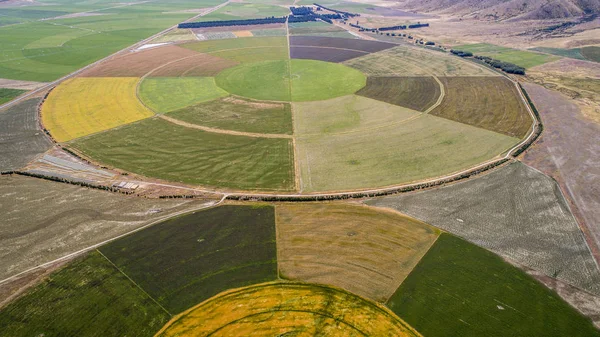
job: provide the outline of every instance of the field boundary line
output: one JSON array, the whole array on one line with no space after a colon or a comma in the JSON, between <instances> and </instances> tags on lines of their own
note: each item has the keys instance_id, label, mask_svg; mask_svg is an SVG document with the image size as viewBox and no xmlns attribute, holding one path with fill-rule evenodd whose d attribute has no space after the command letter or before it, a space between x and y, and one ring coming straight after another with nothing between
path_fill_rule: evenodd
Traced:
<instances>
[{"instance_id":1,"label":"field boundary line","mask_svg":"<svg viewBox=\"0 0 600 337\"><path fill-rule=\"evenodd\" d=\"M172 317L173 315L148 293L137 283L132 279L125 273L115 264L98 249L95 249L96 253L97 252L107 261L118 271L123 275L139 289L147 296L170 316Z\"/></svg>"},{"instance_id":2,"label":"field boundary line","mask_svg":"<svg viewBox=\"0 0 600 337\"><path fill-rule=\"evenodd\" d=\"M440 95L437 101L430 107L426 110L425 109L424 114L428 114L440 105L445 97L445 87L438 77L434 75L431 75L438 84L440 88Z\"/></svg>"},{"instance_id":3,"label":"field boundary line","mask_svg":"<svg viewBox=\"0 0 600 337\"><path fill-rule=\"evenodd\" d=\"M127 232L79 250L48 262L43 263L39 265L18 273L2 280L0 280L0 285L1 285L29 272L48 266L61 261L69 259L98 248L99 247L108 243L129 235L172 218L186 214L210 208L217 207L227 199L228 194L223 194L223 197L217 202L210 202L203 204L198 207L173 213L157 219L147 224Z\"/></svg>"},{"instance_id":4,"label":"field boundary line","mask_svg":"<svg viewBox=\"0 0 600 337\"><path fill-rule=\"evenodd\" d=\"M113 53L99 60L85 66L56 80L49 82L45 85L24 94L4 104L0 105L0 111L17 104L31 96L32 96L45 91L83 72L84 71L104 62L112 58L143 45L159 37L164 35L173 29L177 28L178 24L176 24L162 31ZM188 22L217 10L229 4L231 0L228 1L213 7L182 22Z\"/></svg>"},{"instance_id":5,"label":"field boundary line","mask_svg":"<svg viewBox=\"0 0 600 337\"><path fill-rule=\"evenodd\" d=\"M237 136L243 136L257 138L270 138L287 139L291 139L294 137L292 135L280 134L267 134L246 132L229 130L218 129L190 123L173 118L168 116L164 114L159 114L158 117L159 118L169 122L183 127L200 130L213 133L225 134Z\"/></svg>"},{"instance_id":6,"label":"field boundary line","mask_svg":"<svg viewBox=\"0 0 600 337\"><path fill-rule=\"evenodd\" d=\"M291 55L290 33L289 28L289 17L286 20L286 28L287 50L288 57L287 61L288 65L288 78L289 86L290 108L292 123L292 139L294 167L294 176L295 190L301 193L302 191L302 184L299 165L297 141L294 109L294 105L292 99L292 84ZM294 0L294 4L295 4L297 0ZM278 273L279 275L279 268Z\"/></svg>"}]
</instances>

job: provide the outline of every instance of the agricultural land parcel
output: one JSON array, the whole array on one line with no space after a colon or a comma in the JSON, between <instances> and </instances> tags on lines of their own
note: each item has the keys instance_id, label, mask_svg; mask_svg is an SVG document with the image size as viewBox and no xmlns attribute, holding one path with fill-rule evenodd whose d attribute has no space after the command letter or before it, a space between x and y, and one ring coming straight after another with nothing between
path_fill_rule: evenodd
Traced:
<instances>
[{"instance_id":1,"label":"agricultural land parcel","mask_svg":"<svg viewBox=\"0 0 600 337\"><path fill-rule=\"evenodd\" d=\"M425 224L394 212L381 212L368 207L343 204L292 204L276 206L278 257L279 268L281 277L310 283L335 285L358 295L383 303L389 298L431 246L439 234L438 230Z\"/></svg>"},{"instance_id":2,"label":"agricultural land parcel","mask_svg":"<svg viewBox=\"0 0 600 337\"><path fill-rule=\"evenodd\" d=\"M361 71L369 76L429 76L433 75L438 76L498 76L498 74L486 68L440 52L432 51L410 47L399 46L397 47L349 60L344 63Z\"/></svg>"},{"instance_id":3,"label":"agricultural land parcel","mask_svg":"<svg viewBox=\"0 0 600 337\"><path fill-rule=\"evenodd\" d=\"M582 224L586 224L582 228L588 230L587 234L591 237L591 246L600 247L600 203L598 190L600 173L600 126L583 116L577 106L559 93L553 92L534 84L523 84L540 113L545 129L540 141L525 154L522 161L544 172L558 181L562 189L569 199L573 201L573 211ZM596 249L596 256L600 257Z\"/></svg>"},{"instance_id":4,"label":"agricultural land parcel","mask_svg":"<svg viewBox=\"0 0 600 337\"><path fill-rule=\"evenodd\" d=\"M289 103L274 103L254 101L230 97L202 103L171 112L168 116L180 120L193 124L201 125L221 129L256 133L277 134L293 134L293 129L291 111L291 107Z\"/></svg>"},{"instance_id":5,"label":"agricultural land parcel","mask_svg":"<svg viewBox=\"0 0 600 337\"><path fill-rule=\"evenodd\" d=\"M198 4L187 0L172 1L160 0L156 2L119 6L98 3L92 4L70 1L61 3L51 2L42 5L13 8L3 8L3 14L25 20L23 24L0 26L0 48L3 52L0 58L0 78L5 78L34 81L52 81L113 53L173 25L192 17L194 13L178 12L173 11L197 8ZM77 16L47 20L43 19L85 11L94 11L100 15ZM204 6L215 6L219 1L205 1Z\"/></svg>"},{"instance_id":6,"label":"agricultural land parcel","mask_svg":"<svg viewBox=\"0 0 600 337\"><path fill-rule=\"evenodd\" d=\"M67 80L53 90L42 107L42 121L45 128L49 130L56 141L63 142L107 130L153 116L154 113L142 105L136 96L136 88L139 78L121 77L113 78L76 78Z\"/></svg>"},{"instance_id":7,"label":"agricultural land parcel","mask_svg":"<svg viewBox=\"0 0 600 337\"><path fill-rule=\"evenodd\" d=\"M153 221L183 210L204 206L208 200L153 200L132 197L34 178L18 176L0 176L0 212L5 215L0 227L0 280L114 237L140 227Z\"/></svg>"},{"instance_id":8,"label":"agricultural land parcel","mask_svg":"<svg viewBox=\"0 0 600 337\"><path fill-rule=\"evenodd\" d=\"M503 77L441 77L445 90L445 95L440 105L430 112L434 115L446 118L518 138L523 138L532 127L532 119L515 85L509 80Z\"/></svg>"},{"instance_id":9,"label":"agricultural land parcel","mask_svg":"<svg viewBox=\"0 0 600 337\"><path fill-rule=\"evenodd\" d=\"M38 155L48 150L51 146L51 142L39 128L37 109L40 99L32 98L0 112L0 171L9 171L19 169L24 166Z\"/></svg>"},{"instance_id":10,"label":"agricultural land parcel","mask_svg":"<svg viewBox=\"0 0 600 337\"><path fill-rule=\"evenodd\" d=\"M26 92L25 90L14 89L6 88L0 88L0 105L1 105L12 100L13 99Z\"/></svg>"},{"instance_id":11,"label":"agricultural land parcel","mask_svg":"<svg viewBox=\"0 0 600 337\"><path fill-rule=\"evenodd\" d=\"M409 182L431 177L440 176L461 170L495 157L517 143L518 139L435 116L422 114L400 107L389 105L404 112L391 122L379 123L382 117L377 107L388 103L362 98L372 103L365 107L358 102L335 106L332 110L323 109L331 106L331 101L296 103L294 120L297 137L297 152L301 175L302 190L306 192L317 191L347 190L360 188L379 187ZM301 130L308 131L304 135Z\"/></svg>"},{"instance_id":12,"label":"agricultural land parcel","mask_svg":"<svg viewBox=\"0 0 600 337\"><path fill-rule=\"evenodd\" d=\"M284 6L262 3L236 3L231 3L199 19L198 21L228 20L247 19L262 18L274 16L279 17L285 16L290 14L289 9Z\"/></svg>"},{"instance_id":13,"label":"agricultural land parcel","mask_svg":"<svg viewBox=\"0 0 600 337\"><path fill-rule=\"evenodd\" d=\"M256 138L208 132L176 125L161 119L148 119L127 126L74 141L69 144L86 155L105 163L138 174L172 181L218 187L226 187L253 190L291 190L294 186L294 158L291 140L287 139Z\"/></svg>"},{"instance_id":14,"label":"agricultural land parcel","mask_svg":"<svg viewBox=\"0 0 600 337\"><path fill-rule=\"evenodd\" d=\"M272 206L231 206L227 205L171 219L113 242L99 249L105 255L120 269L171 313L177 314L225 290L273 280L277 279L277 271L275 223L275 213Z\"/></svg>"},{"instance_id":15,"label":"agricultural land parcel","mask_svg":"<svg viewBox=\"0 0 600 337\"><path fill-rule=\"evenodd\" d=\"M600 294L600 274L583 236L562 195L557 184L550 178L523 164L517 162L479 178L433 190L370 200L367 204L392 208L443 229L519 263L594 293Z\"/></svg>"},{"instance_id":16,"label":"agricultural land parcel","mask_svg":"<svg viewBox=\"0 0 600 337\"><path fill-rule=\"evenodd\" d=\"M534 52L518 50L485 43L478 44L462 45L453 47L453 49L472 52L474 55L481 56L486 56L505 62L512 63L527 69L528 68L540 65L545 63L554 61L558 59L558 57Z\"/></svg>"},{"instance_id":17,"label":"agricultural land parcel","mask_svg":"<svg viewBox=\"0 0 600 337\"><path fill-rule=\"evenodd\" d=\"M76 261L65 268L53 274L39 285L29 291L23 296L0 311L0 329L3 335L15 337L24 336L61 336L65 337L110 335L115 336L119 335L152 336L171 317L164 310L99 253L94 252Z\"/></svg>"},{"instance_id":18,"label":"agricultural land parcel","mask_svg":"<svg viewBox=\"0 0 600 337\"><path fill-rule=\"evenodd\" d=\"M290 35L315 36L323 36L341 38L357 38L344 29L340 27L322 22L316 21L314 22L309 22L289 23L289 29Z\"/></svg>"},{"instance_id":19,"label":"agricultural land parcel","mask_svg":"<svg viewBox=\"0 0 600 337\"><path fill-rule=\"evenodd\" d=\"M440 85L435 81L433 77L368 77L366 86L356 94L389 103L405 107L422 112L435 104L441 94Z\"/></svg>"},{"instance_id":20,"label":"agricultural land parcel","mask_svg":"<svg viewBox=\"0 0 600 337\"><path fill-rule=\"evenodd\" d=\"M187 77L183 78L169 77L144 78L139 88L139 96L141 101L149 108L158 113L163 113L183 108L198 103L223 97L229 94L217 86L213 77Z\"/></svg>"},{"instance_id":21,"label":"agricultural land parcel","mask_svg":"<svg viewBox=\"0 0 600 337\"><path fill-rule=\"evenodd\" d=\"M578 336L585 337L600 336L600 331L596 330L589 320L560 299L557 294L543 286L522 271L510 265L492 253L458 238L444 233L438 239L386 305L425 336L435 337L448 336L450 331L452 336L485 336L498 337L506 335L506 329L510 329L512 336Z\"/></svg>"},{"instance_id":22,"label":"agricultural land parcel","mask_svg":"<svg viewBox=\"0 0 600 337\"><path fill-rule=\"evenodd\" d=\"M274 36L276 37L252 37L232 39L214 40L198 42L183 44L182 46L189 49L219 57L239 62L254 62L272 60L284 60L288 59L288 54L287 41L286 37Z\"/></svg>"},{"instance_id":23,"label":"agricultural land parcel","mask_svg":"<svg viewBox=\"0 0 600 337\"><path fill-rule=\"evenodd\" d=\"M188 76L211 77L216 75L224 69L237 65L238 62L222 58L207 54L197 53L197 55L190 57L186 57L174 62L164 63L147 74L148 77L184 77Z\"/></svg>"},{"instance_id":24,"label":"agricultural land parcel","mask_svg":"<svg viewBox=\"0 0 600 337\"><path fill-rule=\"evenodd\" d=\"M381 306L367 301L357 296L332 287L297 283L267 283L231 291L208 301L173 319L157 336L180 336L184 334L192 334L196 336L282 336L291 332L314 336L391 336L404 337L420 335L407 324Z\"/></svg>"}]
</instances>

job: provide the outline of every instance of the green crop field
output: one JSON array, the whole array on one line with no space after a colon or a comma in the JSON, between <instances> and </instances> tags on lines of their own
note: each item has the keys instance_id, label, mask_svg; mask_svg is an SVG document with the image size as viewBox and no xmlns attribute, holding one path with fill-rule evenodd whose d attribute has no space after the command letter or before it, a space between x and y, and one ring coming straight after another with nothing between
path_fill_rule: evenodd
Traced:
<instances>
[{"instance_id":1,"label":"green crop field","mask_svg":"<svg viewBox=\"0 0 600 337\"><path fill-rule=\"evenodd\" d=\"M421 48L400 46L348 60L343 63L357 69L370 76L429 76L433 75L440 76L497 76L498 74L493 71L486 68L464 60L436 51L432 51Z\"/></svg>"},{"instance_id":2,"label":"green crop field","mask_svg":"<svg viewBox=\"0 0 600 337\"><path fill-rule=\"evenodd\" d=\"M530 48L531 51L545 53L563 57L578 59L583 60L587 60L581 53L581 48L568 49L560 48L538 47Z\"/></svg>"},{"instance_id":3,"label":"green crop field","mask_svg":"<svg viewBox=\"0 0 600 337\"><path fill-rule=\"evenodd\" d=\"M283 60L288 59L289 52L287 45L287 40L285 36L269 36L265 37L252 37L212 40L185 44L181 46L204 53L208 53L219 57L244 63L248 63L273 60Z\"/></svg>"},{"instance_id":4,"label":"green crop field","mask_svg":"<svg viewBox=\"0 0 600 337\"><path fill-rule=\"evenodd\" d=\"M10 101L20 95L28 91L22 90L5 88L0 88L0 105Z\"/></svg>"},{"instance_id":5,"label":"green crop field","mask_svg":"<svg viewBox=\"0 0 600 337\"><path fill-rule=\"evenodd\" d=\"M340 64L311 60L302 60L294 59L287 61L268 61L241 65L224 70L216 76L216 81L219 86L229 92L237 95L256 99L280 101L308 101L321 100L351 94L362 88L366 83L366 77L359 71Z\"/></svg>"},{"instance_id":6,"label":"green crop field","mask_svg":"<svg viewBox=\"0 0 600 337\"><path fill-rule=\"evenodd\" d=\"M483 43L478 44L462 45L453 47L453 49L464 51L471 51L474 55L487 56L502 61L515 64L524 68L528 68L540 65L545 63L554 61L560 59L556 56L549 55L533 52L520 50Z\"/></svg>"},{"instance_id":7,"label":"green crop field","mask_svg":"<svg viewBox=\"0 0 600 337\"><path fill-rule=\"evenodd\" d=\"M279 17L291 14L290 13L289 9L284 6L279 6L278 4L258 3L237 3L233 2L206 16L206 18L200 19L204 21L217 19L222 20L248 19L270 17L272 16Z\"/></svg>"},{"instance_id":8,"label":"green crop field","mask_svg":"<svg viewBox=\"0 0 600 337\"><path fill-rule=\"evenodd\" d=\"M171 219L113 242L101 248L101 252L105 255L155 299L174 315L181 312L225 290L273 280L277 278L275 219L273 206L234 206L230 205L211 209Z\"/></svg>"},{"instance_id":9,"label":"green crop field","mask_svg":"<svg viewBox=\"0 0 600 337\"><path fill-rule=\"evenodd\" d=\"M22 297L0 310L0 335L13 337L46 336L76 337L93 336L151 336L169 320L170 315L166 312L99 253L94 252L53 274L49 278L30 290Z\"/></svg>"},{"instance_id":10,"label":"green crop field","mask_svg":"<svg viewBox=\"0 0 600 337\"><path fill-rule=\"evenodd\" d=\"M523 138L531 128L533 121L515 85L509 80L503 77L444 77L440 79L444 85L446 93L440 105L430 112L435 115L504 134L512 137Z\"/></svg>"},{"instance_id":11,"label":"green crop field","mask_svg":"<svg viewBox=\"0 0 600 337\"><path fill-rule=\"evenodd\" d=\"M116 6L106 3L102 4L71 1L59 4L52 2L44 5L2 9L2 14L11 17L22 18L22 24L0 26L0 78L37 81L52 81L113 53L177 23L192 17L193 13L177 12L172 11L197 8L198 4L191 1L172 1L161 0L153 3L140 3L129 6L119 6L104 11L102 9ZM35 20L91 10L103 15L72 17L41 21ZM212 6L219 2L211 1L204 4Z\"/></svg>"},{"instance_id":12,"label":"green crop field","mask_svg":"<svg viewBox=\"0 0 600 337\"><path fill-rule=\"evenodd\" d=\"M292 134L293 130L290 103L270 103L231 98L222 99L198 104L169 113L169 116L189 123L221 129L257 133L284 134Z\"/></svg>"},{"instance_id":13,"label":"green crop field","mask_svg":"<svg viewBox=\"0 0 600 337\"><path fill-rule=\"evenodd\" d=\"M369 77L367 80L367 85L356 94L389 103L410 108L422 112L433 106L437 101L441 93L440 84L431 77Z\"/></svg>"},{"instance_id":14,"label":"green crop field","mask_svg":"<svg viewBox=\"0 0 600 337\"><path fill-rule=\"evenodd\" d=\"M177 78L151 77L143 80L139 88L139 96L142 102L151 109L159 113L163 113L183 108L198 103L226 96L229 94L217 86L213 77L193 77Z\"/></svg>"},{"instance_id":15,"label":"green crop field","mask_svg":"<svg viewBox=\"0 0 600 337\"><path fill-rule=\"evenodd\" d=\"M430 115L415 115L411 117L401 117L392 122L387 122L379 124L358 119L346 121L353 127L332 133L302 135L298 130L309 129L316 130L320 128L327 130L327 122L332 123L330 127L339 127L340 123L327 118L333 111L315 108L311 113L298 113L294 116L297 133L297 153L301 176L302 188L303 192L342 190L379 187L410 182L443 175L462 170L498 155L517 143L519 139Z\"/></svg>"},{"instance_id":16,"label":"green crop field","mask_svg":"<svg viewBox=\"0 0 600 337\"><path fill-rule=\"evenodd\" d=\"M337 26L326 23L325 22L315 21L316 22L311 22L289 23L289 29L290 35L317 36L337 37L348 38L356 38L355 36L349 33L344 29Z\"/></svg>"},{"instance_id":17,"label":"green crop field","mask_svg":"<svg viewBox=\"0 0 600 337\"><path fill-rule=\"evenodd\" d=\"M143 175L172 181L218 187L238 188L253 190L291 190L294 186L294 163L292 145L290 139L255 138L206 132L173 124L160 119L149 119L143 121L74 141L69 144L91 157L118 168Z\"/></svg>"},{"instance_id":18,"label":"green crop field","mask_svg":"<svg viewBox=\"0 0 600 337\"><path fill-rule=\"evenodd\" d=\"M587 337L600 336L600 331L596 330L590 321L559 298L557 294L539 283L522 271L510 265L494 254L449 234L442 234L428 252L387 303L388 307L425 336L433 337L442 336L484 336L497 337L509 335L516 336L546 336L550 337L575 336Z\"/></svg>"},{"instance_id":19,"label":"green crop field","mask_svg":"<svg viewBox=\"0 0 600 337\"><path fill-rule=\"evenodd\" d=\"M588 46L590 47L585 47L581 48L581 52L583 56L587 59L591 61L598 62L600 62L600 47L598 46Z\"/></svg>"}]
</instances>

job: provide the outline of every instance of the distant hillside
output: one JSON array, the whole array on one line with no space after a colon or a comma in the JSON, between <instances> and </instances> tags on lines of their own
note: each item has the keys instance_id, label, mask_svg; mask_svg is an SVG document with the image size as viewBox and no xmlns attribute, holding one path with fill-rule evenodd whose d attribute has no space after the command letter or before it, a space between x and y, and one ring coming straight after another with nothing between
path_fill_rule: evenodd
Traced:
<instances>
[{"instance_id":1,"label":"distant hillside","mask_svg":"<svg viewBox=\"0 0 600 337\"><path fill-rule=\"evenodd\" d=\"M577 17L587 14L600 13L600 1L596 0L398 0L401 8L421 12L431 12L441 14L452 14L463 17L494 20L536 20L566 18Z\"/></svg>"}]
</instances>

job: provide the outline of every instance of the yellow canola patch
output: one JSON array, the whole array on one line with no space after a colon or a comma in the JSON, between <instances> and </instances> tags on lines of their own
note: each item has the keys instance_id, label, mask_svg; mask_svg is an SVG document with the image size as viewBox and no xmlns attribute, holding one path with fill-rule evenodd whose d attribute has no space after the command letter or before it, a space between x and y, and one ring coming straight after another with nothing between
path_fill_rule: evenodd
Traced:
<instances>
[{"instance_id":1,"label":"yellow canola patch","mask_svg":"<svg viewBox=\"0 0 600 337\"><path fill-rule=\"evenodd\" d=\"M232 33L238 37L252 37L253 35L251 31L237 31Z\"/></svg>"},{"instance_id":2,"label":"yellow canola patch","mask_svg":"<svg viewBox=\"0 0 600 337\"><path fill-rule=\"evenodd\" d=\"M140 79L136 77L125 77L121 78L76 78L67 80L53 90L42 107L41 115L44 126L57 142L64 142L130 123L153 116L155 114L140 103L136 95L136 86Z\"/></svg>"},{"instance_id":3,"label":"yellow canola patch","mask_svg":"<svg viewBox=\"0 0 600 337\"><path fill-rule=\"evenodd\" d=\"M160 337L211 336L215 337L236 336L303 336L344 337L361 336L420 337L419 333L382 305L367 300L337 288L329 286L290 282L271 282L228 291L218 295L176 316L155 335Z\"/></svg>"}]
</instances>

